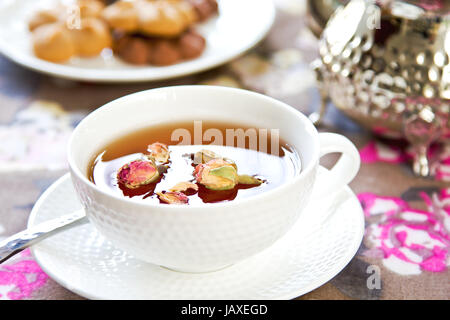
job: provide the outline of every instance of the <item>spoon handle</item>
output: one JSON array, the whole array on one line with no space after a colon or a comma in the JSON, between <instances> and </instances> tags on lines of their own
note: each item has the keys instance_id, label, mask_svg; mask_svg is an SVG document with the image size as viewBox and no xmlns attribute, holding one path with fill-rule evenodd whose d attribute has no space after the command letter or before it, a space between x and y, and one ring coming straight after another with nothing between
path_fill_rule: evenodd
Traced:
<instances>
[{"instance_id":1,"label":"spoon handle","mask_svg":"<svg viewBox=\"0 0 450 320\"><path fill-rule=\"evenodd\" d=\"M0 242L0 264L19 252L32 245L54 234L81 224L88 222L84 210L79 210L70 214L41 223L14 235Z\"/></svg>"}]
</instances>

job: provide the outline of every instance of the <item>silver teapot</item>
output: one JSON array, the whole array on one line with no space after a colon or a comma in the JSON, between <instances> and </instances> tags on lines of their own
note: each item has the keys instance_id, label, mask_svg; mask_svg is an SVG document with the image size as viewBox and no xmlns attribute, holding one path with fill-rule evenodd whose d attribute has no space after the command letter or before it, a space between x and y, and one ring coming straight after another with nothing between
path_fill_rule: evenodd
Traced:
<instances>
[{"instance_id":1,"label":"silver teapot","mask_svg":"<svg viewBox=\"0 0 450 320\"><path fill-rule=\"evenodd\" d=\"M427 155L430 145L435 142L450 141L450 0L411 0L407 1L393 0L378 1L362 0L352 0L347 5L339 7L332 15L321 35L320 44L320 59L314 64L322 97L322 104L319 112L311 115L311 119L318 125L323 116L329 99L347 116L381 136L392 138L405 138L413 145L414 155L413 170L419 176L430 176L430 167ZM335 0L322 0L328 4L338 2Z\"/></svg>"},{"instance_id":2,"label":"silver teapot","mask_svg":"<svg viewBox=\"0 0 450 320\"><path fill-rule=\"evenodd\" d=\"M328 21L337 8L348 3L351 0L307 0L307 22L308 26L313 33L319 38Z\"/></svg>"}]
</instances>

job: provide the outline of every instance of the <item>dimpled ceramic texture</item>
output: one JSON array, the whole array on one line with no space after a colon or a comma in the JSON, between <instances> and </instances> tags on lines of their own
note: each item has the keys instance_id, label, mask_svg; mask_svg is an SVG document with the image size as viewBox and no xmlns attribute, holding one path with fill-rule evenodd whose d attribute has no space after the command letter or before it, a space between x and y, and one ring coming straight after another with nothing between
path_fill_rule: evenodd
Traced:
<instances>
[{"instance_id":1,"label":"dimpled ceramic texture","mask_svg":"<svg viewBox=\"0 0 450 320\"><path fill-rule=\"evenodd\" d=\"M98 232L91 224L82 225L51 237L34 246L32 252L44 271L63 286L87 298L100 299L287 299L294 298L315 289L329 280L345 267L359 248L364 230L364 219L362 211L356 196L346 187L334 197L312 202L305 210L304 214L289 233L268 249L246 260L216 272L197 274L176 272L138 260L116 247L102 236ZM47 190L36 204L30 216L29 226L51 219L81 208L68 174ZM322 181L326 181L329 174L325 169L321 168L319 176L324 176Z\"/></svg>"},{"instance_id":2,"label":"dimpled ceramic texture","mask_svg":"<svg viewBox=\"0 0 450 320\"><path fill-rule=\"evenodd\" d=\"M299 199L308 199L306 189L282 196L287 205L281 207L279 202L249 201L244 213L240 210L231 210L226 207L216 207L213 212L210 208L197 208L189 210L171 210L165 207L154 207L150 209L144 206L136 206L131 209L118 201L111 206L115 199L105 198L104 202L110 202L108 207L102 204L101 194L96 194L94 189L86 188L85 184L81 184L74 179L75 185L85 206L90 221L99 229L102 234L124 250L143 260L177 270L192 272L199 272L220 269L258 252L269 246L287 232L297 219L306 201L299 202ZM313 172L311 178L305 180L305 186L312 189L313 179Z\"/></svg>"}]
</instances>

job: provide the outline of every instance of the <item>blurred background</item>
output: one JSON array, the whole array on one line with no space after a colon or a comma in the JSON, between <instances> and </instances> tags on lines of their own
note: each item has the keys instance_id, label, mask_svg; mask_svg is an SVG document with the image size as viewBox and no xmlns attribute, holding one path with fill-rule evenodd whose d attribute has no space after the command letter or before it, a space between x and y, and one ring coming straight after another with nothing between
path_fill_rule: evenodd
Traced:
<instances>
[{"instance_id":1,"label":"blurred background","mask_svg":"<svg viewBox=\"0 0 450 320\"><path fill-rule=\"evenodd\" d=\"M30 212L37 199L55 180L67 172L66 145L72 131L79 121L91 111L114 99L135 92L157 87L187 84L204 84L236 87L257 91L285 102L308 115L318 111L322 101L321 93L312 64L318 58L323 64L318 36L324 23L318 17L327 16L327 12L308 12L307 0L274 0L276 15L274 24L262 42L242 55L223 65L204 72L165 81L109 84L68 80L29 70L13 62L4 55L0 55L0 182L0 240L24 229ZM420 177L413 169L414 149L404 139L395 140L377 137L368 128L352 120L330 101L322 119L319 130L342 133L356 144L360 151L363 164L359 175L351 184L363 207L366 218L366 234L358 254L343 271L330 282L300 299L448 299L450 291L448 280L450 212L450 148L447 137L437 140L427 152L431 152L428 177ZM82 299L79 296L60 286L46 275L35 262L29 252L25 252L0 266L0 299ZM368 288L367 281L371 264L381 269L381 288ZM442 1L423 1L436 7L427 8L443 17L448 7L439 7ZM347 1L330 1L324 1L331 11ZM332 91L344 92L351 84L341 83L342 89ZM332 163L335 159L324 159L325 166ZM382 232L389 233L389 243Z\"/></svg>"}]
</instances>

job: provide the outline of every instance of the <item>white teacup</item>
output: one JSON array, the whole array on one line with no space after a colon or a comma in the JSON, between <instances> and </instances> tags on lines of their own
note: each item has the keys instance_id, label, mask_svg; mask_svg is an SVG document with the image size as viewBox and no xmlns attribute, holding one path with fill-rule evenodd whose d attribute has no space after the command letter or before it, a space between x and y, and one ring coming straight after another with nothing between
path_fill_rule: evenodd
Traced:
<instances>
[{"instance_id":1,"label":"white teacup","mask_svg":"<svg viewBox=\"0 0 450 320\"><path fill-rule=\"evenodd\" d=\"M267 248L286 233L298 219L309 199L315 182L320 157L326 153L339 152L343 155L331 171L324 195L343 187L353 179L359 169L360 162L359 153L353 144L345 137L330 133L318 133L308 118L288 105L266 96L248 91L223 87L203 86L178 86L150 90L129 95L111 102L91 113L76 128L69 143L68 155L72 179L77 193L90 220L98 231L117 246L139 259L158 265L185 272L205 272L219 269L249 257ZM302 164L302 171L279 187L251 197L225 202L200 205L180 205L150 204L123 197L101 189L88 179L87 174L91 159L99 150L110 142L135 130L164 123L190 120L217 121L232 123L243 123L250 127L273 129L281 129L281 138L300 153Z\"/></svg>"}]
</instances>

